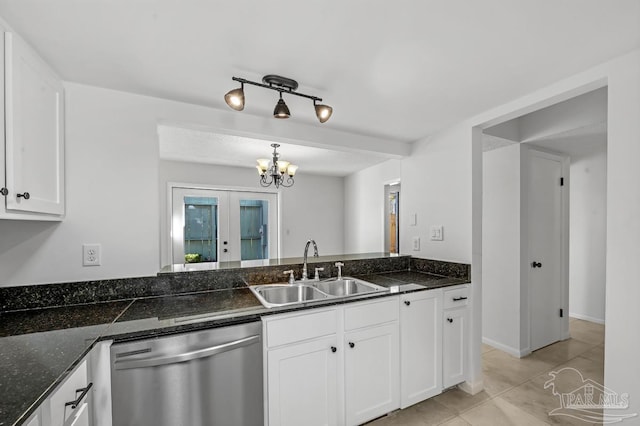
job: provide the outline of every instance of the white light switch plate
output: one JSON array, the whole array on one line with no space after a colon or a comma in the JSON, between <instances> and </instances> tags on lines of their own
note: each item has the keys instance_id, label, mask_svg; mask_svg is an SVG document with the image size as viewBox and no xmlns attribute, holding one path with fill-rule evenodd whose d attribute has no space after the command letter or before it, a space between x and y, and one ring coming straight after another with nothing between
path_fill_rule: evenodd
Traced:
<instances>
[{"instance_id":1,"label":"white light switch plate","mask_svg":"<svg viewBox=\"0 0 640 426\"><path fill-rule=\"evenodd\" d=\"M430 239L433 241L443 241L443 226L432 226L431 229L430 235Z\"/></svg>"}]
</instances>

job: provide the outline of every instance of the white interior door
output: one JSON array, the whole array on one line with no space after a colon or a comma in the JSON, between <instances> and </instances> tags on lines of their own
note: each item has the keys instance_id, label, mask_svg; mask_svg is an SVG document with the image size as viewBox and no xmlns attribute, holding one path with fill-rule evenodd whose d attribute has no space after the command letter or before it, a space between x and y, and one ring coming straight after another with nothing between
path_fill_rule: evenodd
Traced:
<instances>
[{"instance_id":1,"label":"white interior door","mask_svg":"<svg viewBox=\"0 0 640 426\"><path fill-rule=\"evenodd\" d=\"M559 313L564 306L565 283L564 276L564 263L566 259L563 252L565 227L561 180L563 168L563 157L532 150L528 154L528 242L529 264L524 266L529 269L530 325L530 342L532 351L561 340L563 319Z\"/></svg>"}]
</instances>

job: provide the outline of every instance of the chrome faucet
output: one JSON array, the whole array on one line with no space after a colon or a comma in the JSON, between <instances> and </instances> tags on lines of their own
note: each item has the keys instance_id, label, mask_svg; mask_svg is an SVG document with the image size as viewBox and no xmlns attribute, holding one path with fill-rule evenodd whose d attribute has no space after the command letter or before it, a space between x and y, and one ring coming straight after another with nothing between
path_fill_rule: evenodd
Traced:
<instances>
[{"instance_id":1,"label":"chrome faucet","mask_svg":"<svg viewBox=\"0 0 640 426\"><path fill-rule=\"evenodd\" d=\"M302 276L301 280L307 280L308 278L308 270L307 265L308 253L309 245L312 243L314 247L314 257L318 257L319 256L317 247L316 243L313 239L309 239L306 243L304 251L304 258Z\"/></svg>"}]
</instances>

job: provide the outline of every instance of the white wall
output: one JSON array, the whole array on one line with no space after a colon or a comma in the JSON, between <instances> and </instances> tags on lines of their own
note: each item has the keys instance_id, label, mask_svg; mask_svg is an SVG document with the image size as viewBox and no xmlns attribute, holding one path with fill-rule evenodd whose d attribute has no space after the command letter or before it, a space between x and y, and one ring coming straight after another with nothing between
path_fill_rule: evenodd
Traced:
<instances>
[{"instance_id":1,"label":"white wall","mask_svg":"<svg viewBox=\"0 0 640 426\"><path fill-rule=\"evenodd\" d=\"M629 339L629 333L640 325L640 312L637 308L637 302L640 298L640 287L637 283L637 265L640 256L640 196L636 186L640 180L640 168L638 164L640 151L640 93L640 49L590 69L523 97L474 117L466 122L468 127L485 128L604 86L608 87L607 122L607 210L606 289L605 386L619 393L630 394L629 407L623 410L605 410L611 413L640 413L640 383L637 379L640 375L640 365L636 362L640 347L640 339ZM474 195L474 236L477 232L477 216L481 215L481 210L475 208L479 202L476 194L482 190L476 189ZM471 275L482 266L481 256L474 256ZM481 146L483 136L477 131L472 133L472 143ZM482 283L474 280L473 291L474 295L482 292ZM473 170L481 169L482 161L473 157ZM624 422L629 425L640 424L640 416ZM478 328L480 324L472 324L472 333ZM475 149L468 147L466 152L473 153ZM474 360L478 360L481 355L475 354Z\"/></svg>"},{"instance_id":2,"label":"white wall","mask_svg":"<svg viewBox=\"0 0 640 426\"><path fill-rule=\"evenodd\" d=\"M517 356L521 355L520 327L521 323L520 297L521 291L520 261L521 251L521 154L522 148L519 143L483 153L482 252L483 293L482 336L485 343Z\"/></svg>"},{"instance_id":3,"label":"white wall","mask_svg":"<svg viewBox=\"0 0 640 426\"><path fill-rule=\"evenodd\" d=\"M344 226L343 216L344 184L342 177L311 175L297 172L294 186L280 190L281 238L282 257L302 257L305 242L311 238L315 240L321 255L340 254L344 252L343 242ZM160 180L160 205L163 213L161 217L161 241L162 259L167 259L167 235L166 210L167 182L173 182L230 187L263 189L258 183L258 176L254 168L244 168L161 160L159 170Z\"/></svg>"},{"instance_id":4,"label":"white wall","mask_svg":"<svg viewBox=\"0 0 640 426\"><path fill-rule=\"evenodd\" d=\"M346 253L385 252L384 241L385 218L384 214L385 198L384 185L394 181L401 180L400 161L396 160L389 160L383 163L370 167L346 177L344 183L344 247ZM404 186L400 198L400 209L401 215L404 208ZM399 240L402 242L402 235ZM401 254L406 252L401 250Z\"/></svg>"},{"instance_id":5,"label":"white wall","mask_svg":"<svg viewBox=\"0 0 640 426\"><path fill-rule=\"evenodd\" d=\"M415 142L411 156L402 160L402 189L400 215L400 249L401 253L414 255L418 257L465 263L471 263L471 138L471 128L464 126L455 126L430 138ZM429 239L431 226L444 226L444 241L433 241ZM412 237L420 237L420 251L412 250ZM417 216L416 225L410 225L410 220L413 215Z\"/></svg>"},{"instance_id":6,"label":"white wall","mask_svg":"<svg viewBox=\"0 0 640 426\"><path fill-rule=\"evenodd\" d=\"M570 170L571 179L570 194L570 292L569 307L571 316L601 323L605 320L606 245L606 145L603 141L591 151L572 156Z\"/></svg>"},{"instance_id":7,"label":"white wall","mask_svg":"<svg viewBox=\"0 0 640 426\"><path fill-rule=\"evenodd\" d=\"M66 218L59 223L0 221L0 286L63 282L154 275L159 270L160 236L160 198L157 124L161 122L187 123L212 128L260 129L261 121L255 117L198 106L66 82ZM289 236L285 235L285 256L299 256L308 237L317 238L322 253L341 252L342 237L331 243L332 234L323 230L330 229L341 235L342 197L339 179L304 176L302 169L298 181L309 179L309 185L291 188L297 202L288 204L288 212L292 217L305 218L302 225L291 226ZM82 267L82 243L98 243L102 245L102 266ZM275 121L266 117L265 124L282 139L292 140L301 131L298 125L288 134L285 128L274 131Z\"/></svg>"}]
</instances>

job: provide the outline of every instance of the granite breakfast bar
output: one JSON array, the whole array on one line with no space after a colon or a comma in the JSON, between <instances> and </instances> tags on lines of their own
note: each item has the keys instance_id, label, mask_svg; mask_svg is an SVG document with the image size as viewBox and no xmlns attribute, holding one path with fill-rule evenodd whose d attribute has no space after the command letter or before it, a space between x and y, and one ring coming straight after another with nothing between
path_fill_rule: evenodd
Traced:
<instances>
[{"instance_id":1,"label":"granite breakfast bar","mask_svg":"<svg viewBox=\"0 0 640 426\"><path fill-rule=\"evenodd\" d=\"M272 265L243 268L231 267L210 271L162 273L155 277L110 281L111 290L102 282L57 284L38 286L1 288L0 295L3 309L0 313L0 426L20 424L36 409L97 342L103 340L124 341L198 330L254 321L265 315L343 303L401 293L469 283L469 266L458 264L371 253L367 256L341 257L345 264L344 273L391 289L387 292L346 299L331 299L275 308L264 308L246 286L281 281L283 269L300 268L297 259ZM331 268L334 259L315 258L315 266L324 265L327 277L336 275Z\"/></svg>"}]
</instances>

